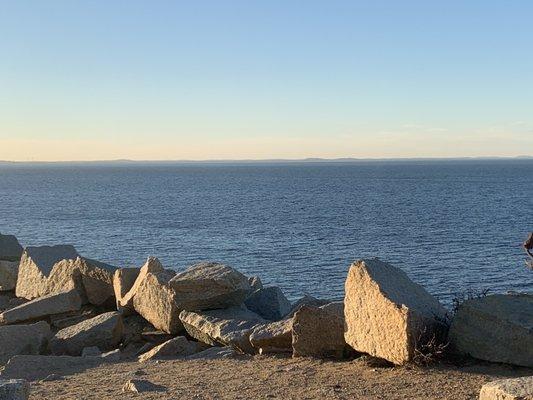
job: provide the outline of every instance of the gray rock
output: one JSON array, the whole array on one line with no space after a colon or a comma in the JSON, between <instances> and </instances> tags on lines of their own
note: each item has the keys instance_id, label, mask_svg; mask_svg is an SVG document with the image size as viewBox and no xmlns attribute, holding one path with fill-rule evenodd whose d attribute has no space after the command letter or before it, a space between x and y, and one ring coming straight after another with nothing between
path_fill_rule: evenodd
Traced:
<instances>
[{"instance_id":1,"label":"gray rock","mask_svg":"<svg viewBox=\"0 0 533 400\"><path fill-rule=\"evenodd\" d=\"M25 380L21 379L12 379L8 380L0 379L0 399L5 400L29 400L30 387L29 383Z\"/></svg>"},{"instance_id":2,"label":"gray rock","mask_svg":"<svg viewBox=\"0 0 533 400\"><path fill-rule=\"evenodd\" d=\"M323 358L342 358L347 345L344 338L344 308L342 302L336 302L321 307L303 306L295 313L293 322L292 339L293 357L299 356Z\"/></svg>"},{"instance_id":3,"label":"gray rock","mask_svg":"<svg viewBox=\"0 0 533 400\"><path fill-rule=\"evenodd\" d=\"M115 349L101 354L100 357L101 358L107 362L116 362L120 361L121 357L121 353L120 349Z\"/></svg>"},{"instance_id":4,"label":"gray rock","mask_svg":"<svg viewBox=\"0 0 533 400\"><path fill-rule=\"evenodd\" d=\"M124 385L122 389L123 392L133 392L137 393L150 392L162 392L166 391L166 387L159 385L157 385L151 382L146 380L134 379L129 379Z\"/></svg>"},{"instance_id":5,"label":"gray rock","mask_svg":"<svg viewBox=\"0 0 533 400\"><path fill-rule=\"evenodd\" d=\"M483 385L480 392L479 400L533 400L533 376L527 376L518 378L497 380Z\"/></svg>"},{"instance_id":6,"label":"gray rock","mask_svg":"<svg viewBox=\"0 0 533 400\"><path fill-rule=\"evenodd\" d=\"M4 364L9 358L15 355L26 354L38 354L46 349L51 333L49 325L45 321L41 321L34 324L26 325L14 325L0 326L0 364Z\"/></svg>"},{"instance_id":7,"label":"gray rock","mask_svg":"<svg viewBox=\"0 0 533 400\"><path fill-rule=\"evenodd\" d=\"M500 362L529 367L533 367L533 295L492 295L484 297L465 301L459 308L452 321L449 336L450 345L456 350L479 359L495 362Z\"/></svg>"},{"instance_id":8,"label":"gray rock","mask_svg":"<svg viewBox=\"0 0 533 400\"><path fill-rule=\"evenodd\" d=\"M252 290L247 277L234 269L225 265L218 263L201 263L193 266L183 272L178 274L170 280L169 285L175 290L178 307L182 310L198 311L201 310L218 309L241 305Z\"/></svg>"},{"instance_id":9,"label":"gray rock","mask_svg":"<svg viewBox=\"0 0 533 400\"><path fill-rule=\"evenodd\" d=\"M17 280L19 265L19 261L12 261L0 260L0 291L11 291L15 289Z\"/></svg>"},{"instance_id":10,"label":"gray rock","mask_svg":"<svg viewBox=\"0 0 533 400\"><path fill-rule=\"evenodd\" d=\"M230 358L234 358L239 356L242 354L237 353L235 349L231 347L212 347L202 351L185 358L188 360L208 360Z\"/></svg>"},{"instance_id":11,"label":"gray rock","mask_svg":"<svg viewBox=\"0 0 533 400\"><path fill-rule=\"evenodd\" d=\"M200 341L213 346L218 345L230 346L246 353L254 353L249 338L252 331L256 326L265 322L260 316L248 310L244 307L233 307L228 309L197 312L183 311L180 314L180 319L189 335Z\"/></svg>"},{"instance_id":12,"label":"gray rock","mask_svg":"<svg viewBox=\"0 0 533 400\"><path fill-rule=\"evenodd\" d=\"M439 302L419 285L411 281L403 271L377 259L358 260L350 268L345 286L345 340L354 350L385 359L396 364L403 364L413 360L417 349L421 349L431 340L444 340L445 328L443 322L446 318L446 311Z\"/></svg>"},{"instance_id":13,"label":"gray rock","mask_svg":"<svg viewBox=\"0 0 533 400\"><path fill-rule=\"evenodd\" d=\"M291 309L289 313L286 317L290 317L294 316L295 312L299 310L302 306L306 305L309 306L320 307L327 304L331 302L331 300L329 300L319 299L309 295L305 294L305 295L294 303L292 304Z\"/></svg>"},{"instance_id":14,"label":"gray rock","mask_svg":"<svg viewBox=\"0 0 533 400\"><path fill-rule=\"evenodd\" d=\"M23 249L15 236L11 235L6 235L0 234L0 260L11 261L19 261L22 255Z\"/></svg>"},{"instance_id":15,"label":"gray rock","mask_svg":"<svg viewBox=\"0 0 533 400\"><path fill-rule=\"evenodd\" d=\"M254 292L246 299L245 304L248 309L258 314L264 318L270 320L275 321L279 320L289 313L291 309L291 305L279 287L265 287Z\"/></svg>"},{"instance_id":16,"label":"gray rock","mask_svg":"<svg viewBox=\"0 0 533 400\"><path fill-rule=\"evenodd\" d=\"M0 323L6 324L10 324L27 321L41 319L51 315L80 310L81 306L82 300L77 290L74 289L67 292L47 295L33 300L3 312L0 316Z\"/></svg>"},{"instance_id":17,"label":"gray rock","mask_svg":"<svg viewBox=\"0 0 533 400\"><path fill-rule=\"evenodd\" d=\"M83 357L98 357L102 355L102 353L100 349L96 346L90 346L92 347L87 347L83 348L81 355Z\"/></svg>"},{"instance_id":18,"label":"gray rock","mask_svg":"<svg viewBox=\"0 0 533 400\"><path fill-rule=\"evenodd\" d=\"M55 381L64 380L64 377L60 375L56 374L51 374L45 377L46 378L41 379L41 382L46 382Z\"/></svg>"},{"instance_id":19,"label":"gray rock","mask_svg":"<svg viewBox=\"0 0 533 400\"><path fill-rule=\"evenodd\" d=\"M258 276L254 276L248 278L252 291L252 292L256 292L255 291L263 288L263 285L261 280Z\"/></svg>"},{"instance_id":20,"label":"gray rock","mask_svg":"<svg viewBox=\"0 0 533 400\"><path fill-rule=\"evenodd\" d=\"M292 330L293 320L292 318L279 321L273 322L256 326L250 335L250 344L261 354L271 353L290 352L292 351Z\"/></svg>"},{"instance_id":21,"label":"gray rock","mask_svg":"<svg viewBox=\"0 0 533 400\"><path fill-rule=\"evenodd\" d=\"M178 357L183 357L191 355L205 349L200 343L187 340L184 336L178 336L163 343L155 347L143 354L139 357L139 362L145 362L150 360L165 359L170 359Z\"/></svg>"},{"instance_id":22,"label":"gray rock","mask_svg":"<svg viewBox=\"0 0 533 400\"><path fill-rule=\"evenodd\" d=\"M101 350L110 350L115 348L121 342L123 331L122 315L118 312L108 312L63 329L57 332L55 336L50 341L50 349L53 354L60 355L66 354L76 356L80 355L85 347L97 346Z\"/></svg>"}]
</instances>

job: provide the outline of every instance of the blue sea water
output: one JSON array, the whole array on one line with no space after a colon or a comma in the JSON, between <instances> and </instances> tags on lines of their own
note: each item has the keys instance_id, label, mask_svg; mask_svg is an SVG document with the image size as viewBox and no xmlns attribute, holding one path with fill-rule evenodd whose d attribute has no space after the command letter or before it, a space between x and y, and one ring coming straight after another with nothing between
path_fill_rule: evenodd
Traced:
<instances>
[{"instance_id":1,"label":"blue sea water","mask_svg":"<svg viewBox=\"0 0 533 400\"><path fill-rule=\"evenodd\" d=\"M335 163L191 164L49 164L41 165L17 164L0 166L0 232L15 234L23 245L72 243L83 255L120 266L141 265L148 255L158 256L165 266L181 270L200 260L219 260L249 275L259 275L265 284L280 286L290 299L294 299L306 293L325 298L342 298L344 282L350 263L359 258L377 256L403 269L410 277L446 303L458 292L488 288L494 292L533 291L533 271L526 270L521 243L533 228L533 160L465 160L461 161L388 161Z\"/></svg>"}]
</instances>

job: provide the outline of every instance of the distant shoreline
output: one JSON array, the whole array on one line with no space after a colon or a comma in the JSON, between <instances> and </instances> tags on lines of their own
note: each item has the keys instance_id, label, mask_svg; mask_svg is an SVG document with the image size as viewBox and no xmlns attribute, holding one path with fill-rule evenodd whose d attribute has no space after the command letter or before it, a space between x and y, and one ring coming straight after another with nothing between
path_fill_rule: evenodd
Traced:
<instances>
[{"instance_id":1,"label":"distant shoreline","mask_svg":"<svg viewBox=\"0 0 533 400\"><path fill-rule=\"evenodd\" d=\"M13 165L191 165L219 165L242 164L250 165L269 164L324 164L369 163L392 162L446 162L469 161L533 161L533 156L525 156L505 157L433 157L395 158L314 158L292 159L239 159L187 160L131 160L127 159L107 160L91 160L51 161L16 161L0 160L0 166Z\"/></svg>"}]
</instances>

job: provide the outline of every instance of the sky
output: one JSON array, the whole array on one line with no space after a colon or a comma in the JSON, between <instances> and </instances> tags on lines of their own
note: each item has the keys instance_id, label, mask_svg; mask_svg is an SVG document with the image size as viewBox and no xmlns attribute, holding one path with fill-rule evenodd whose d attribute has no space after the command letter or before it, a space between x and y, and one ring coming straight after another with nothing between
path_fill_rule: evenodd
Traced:
<instances>
[{"instance_id":1,"label":"sky","mask_svg":"<svg viewBox=\"0 0 533 400\"><path fill-rule=\"evenodd\" d=\"M150 160L258 159L323 157L387 158L410 157L514 156L533 155L533 2L527 0L369 1L253 1L64 0L0 0L0 160L33 161L101 160L123 159Z\"/></svg>"}]
</instances>

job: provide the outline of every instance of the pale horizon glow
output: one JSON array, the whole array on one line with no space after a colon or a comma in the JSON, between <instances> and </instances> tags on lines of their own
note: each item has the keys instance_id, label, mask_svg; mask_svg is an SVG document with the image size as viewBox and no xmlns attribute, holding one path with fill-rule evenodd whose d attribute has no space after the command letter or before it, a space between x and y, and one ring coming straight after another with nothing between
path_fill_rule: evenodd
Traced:
<instances>
[{"instance_id":1,"label":"pale horizon glow","mask_svg":"<svg viewBox=\"0 0 533 400\"><path fill-rule=\"evenodd\" d=\"M533 54L530 50L533 39L533 3L514 0L506 2L474 0L470 2L384 1L281 2L211 1L196 3L165 1L102 1L86 2L25 0L0 4L0 43L3 59L0 65L0 161L211 160L331 158L428 158L533 156Z\"/></svg>"}]
</instances>

